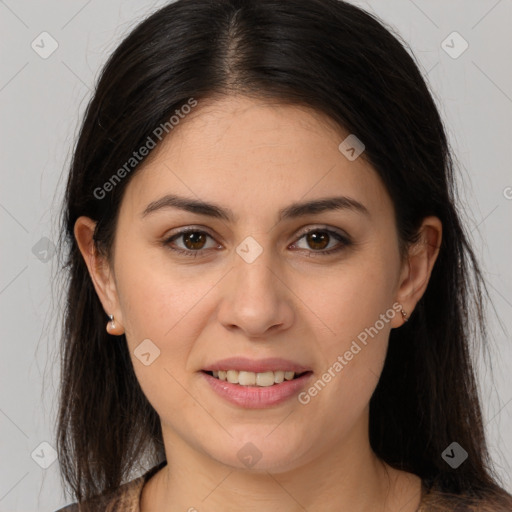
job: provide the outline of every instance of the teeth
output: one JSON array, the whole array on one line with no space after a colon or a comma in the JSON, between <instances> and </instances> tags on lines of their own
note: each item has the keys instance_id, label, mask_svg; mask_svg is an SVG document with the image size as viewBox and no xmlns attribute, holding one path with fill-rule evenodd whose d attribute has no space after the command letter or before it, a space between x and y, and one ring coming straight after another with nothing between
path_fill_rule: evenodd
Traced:
<instances>
[{"instance_id":1,"label":"teeth","mask_svg":"<svg viewBox=\"0 0 512 512\"><path fill-rule=\"evenodd\" d=\"M266 387L281 383L285 380L292 380L296 373L292 371L270 371L257 373L245 371L227 370L226 371L220 370L212 372L213 376L220 380L227 381L234 384L239 384L245 386L255 386Z\"/></svg>"},{"instance_id":2,"label":"teeth","mask_svg":"<svg viewBox=\"0 0 512 512\"><path fill-rule=\"evenodd\" d=\"M259 386L265 387L274 385L275 381L274 373L273 371L269 371L267 372L257 373L255 374L251 372L255 377L256 381L256 385ZM242 373L241 371L240 374Z\"/></svg>"},{"instance_id":3,"label":"teeth","mask_svg":"<svg viewBox=\"0 0 512 512\"><path fill-rule=\"evenodd\" d=\"M230 379L229 382L234 382L246 386L255 386L258 380L258 385L267 385L269 384L261 384L259 377L263 374L256 374L252 372L243 371L237 372L238 376L237 378L233 370L233 380ZM272 375L272 380L269 385L273 384L273 373Z\"/></svg>"},{"instance_id":4,"label":"teeth","mask_svg":"<svg viewBox=\"0 0 512 512\"><path fill-rule=\"evenodd\" d=\"M274 382L277 383L281 383L284 381L285 373L284 371L278 371L274 372ZM293 376L292 377L293 379Z\"/></svg>"},{"instance_id":5,"label":"teeth","mask_svg":"<svg viewBox=\"0 0 512 512\"><path fill-rule=\"evenodd\" d=\"M234 370L227 370L227 381L233 383L238 383L238 378L239 372Z\"/></svg>"}]
</instances>

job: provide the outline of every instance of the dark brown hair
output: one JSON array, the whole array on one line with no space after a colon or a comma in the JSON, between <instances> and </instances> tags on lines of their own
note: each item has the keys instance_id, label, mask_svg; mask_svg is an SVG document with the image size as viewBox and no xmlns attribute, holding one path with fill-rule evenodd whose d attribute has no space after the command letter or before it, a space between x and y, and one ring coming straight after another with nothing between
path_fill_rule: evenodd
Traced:
<instances>
[{"instance_id":1,"label":"dark brown hair","mask_svg":"<svg viewBox=\"0 0 512 512\"><path fill-rule=\"evenodd\" d=\"M120 204L126 187L141 163L100 200L95 194L163 122L192 97L199 101L222 95L240 94L311 107L326 115L365 143L365 156L382 179L394 203L398 231L403 244L414 242L423 217L435 214L443 223L443 242L426 291L407 324L392 331L384 369L370 404L370 442L376 454L390 465L419 475L428 486L457 495L469 493L476 497L497 493L503 496L490 469L475 376L470 358L471 340L487 339L482 304L486 287L455 204L454 166L445 131L433 98L415 62L398 36L373 16L348 3L334 0L178 0L153 13L125 38L106 63L85 114L71 164L63 208L61 250L67 275L67 305L63 327L60 408L57 445L62 475L79 502L118 487L146 456L150 465L160 462L164 456L159 417L137 384L125 338L113 338L105 331L106 317L73 234L74 223L82 214L97 221L94 238L98 251L110 256ZM468 459L455 471L440 456L454 440L468 452Z\"/></svg>"}]
</instances>

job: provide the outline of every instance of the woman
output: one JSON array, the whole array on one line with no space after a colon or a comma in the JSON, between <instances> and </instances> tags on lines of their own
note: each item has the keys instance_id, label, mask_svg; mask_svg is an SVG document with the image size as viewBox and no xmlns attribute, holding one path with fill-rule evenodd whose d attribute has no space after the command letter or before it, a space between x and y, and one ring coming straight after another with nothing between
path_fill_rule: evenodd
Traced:
<instances>
[{"instance_id":1,"label":"woman","mask_svg":"<svg viewBox=\"0 0 512 512\"><path fill-rule=\"evenodd\" d=\"M476 384L469 353L473 318L483 338L482 277L454 204L452 161L443 125L422 75L401 43L375 17L339 0L178 0L155 13L133 30L108 60L87 111L71 165L63 215L63 243L67 243L70 276L63 342L62 385L57 445L63 477L83 510L198 510L369 511L512 510L512 498L500 487L490 470ZM61 510L78 510L77 503Z\"/></svg>"}]
</instances>

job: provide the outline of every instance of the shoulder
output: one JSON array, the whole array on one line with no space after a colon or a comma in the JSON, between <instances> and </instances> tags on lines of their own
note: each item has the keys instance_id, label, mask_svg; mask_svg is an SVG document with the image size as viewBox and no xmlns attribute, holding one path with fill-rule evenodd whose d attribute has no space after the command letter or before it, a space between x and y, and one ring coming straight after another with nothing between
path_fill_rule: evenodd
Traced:
<instances>
[{"instance_id":1,"label":"shoulder","mask_svg":"<svg viewBox=\"0 0 512 512\"><path fill-rule=\"evenodd\" d=\"M56 512L79 512L78 506L75 502L74 504L69 505L57 510Z\"/></svg>"},{"instance_id":2,"label":"shoulder","mask_svg":"<svg viewBox=\"0 0 512 512\"><path fill-rule=\"evenodd\" d=\"M140 492L144 482L143 477L139 477L120 486L116 489L103 495L94 497L86 501L87 506L86 510L89 512L102 512L107 510L110 512L138 512L138 503ZM60 509L55 512L82 512L83 506L81 510L77 502Z\"/></svg>"},{"instance_id":3,"label":"shoulder","mask_svg":"<svg viewBox=\"0 0 512 512\"><path fill-rule=\"evenodd\" d=\"M73 503L55 511L56 512L79 512L79 509L77 503Z\"/></svg>"},{"instance_id":4,"label":"shoulder","mask_svg":"<svg viewBox=\"0 0 512 512\"><path fill-rule=\"evenodd\" d=\"M130 481L123 484L113 491L107 493L99 496L96 496L87 501L85 510L88 512L139 512L140 497L144 484L156 472L165 465L165 461L149 469L142 475ZM84 512L84 507L80 508L78 503L76 502L55 511L58 512Z\"/></svg>"},{"instance_id":5,"label":"shoulder","mask_svg":"<svg viewBox=\"0 0 512 512\"><path fill-rule=\"evenodd\" d=\"M490 490L483 493L453 494L433 489L425 495L417 512L512 512L512 496L503 490Z\"/></svg>"}]
</instances>

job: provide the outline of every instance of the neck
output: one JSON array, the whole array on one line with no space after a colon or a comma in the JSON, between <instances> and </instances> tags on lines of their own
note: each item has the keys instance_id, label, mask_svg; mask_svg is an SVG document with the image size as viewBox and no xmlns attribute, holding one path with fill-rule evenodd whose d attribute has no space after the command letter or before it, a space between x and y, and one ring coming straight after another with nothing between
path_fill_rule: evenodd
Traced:
<instances>
[{"instance_id":1,"label":"neck","mask_svg":"<svg viewBox=\"0 0 512 512\"><path fill-rule=\"evenodd\" d=\"M261 512L273 509L285 512L303 512L307 510L321 510L325 512L344 512L389 511L414 512L419 504L421 493L421 480L416 476L393 469L378 459L370 447L368 437L359 433L368 431L359 428L354 430L354 434L336 447L327 446L309 461L284 471L241 469L226 465L193 448L174 432L164 429L167 465L149 480L143 490L141 501L141 512L163 511L167 512L208 510L214 512L232 512L243 510L250 512Z\"/></svg>"}]
</instances>

